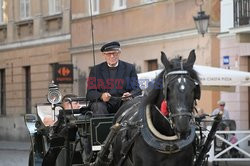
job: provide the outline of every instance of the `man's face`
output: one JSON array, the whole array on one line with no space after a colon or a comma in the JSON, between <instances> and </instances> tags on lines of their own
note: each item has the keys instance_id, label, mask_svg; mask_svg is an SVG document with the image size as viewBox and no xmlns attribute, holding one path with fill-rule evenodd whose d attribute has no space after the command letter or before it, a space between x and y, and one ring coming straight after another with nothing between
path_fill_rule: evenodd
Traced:
<instances>
[{"instance_id":1,"label":"man's face","mask_svg":"<svg viewBox=\"0 0 250 166\"><path fill-rule=\"evenodd\" d=\"M79 109L80 107L80 106L79 102L73 101L72 101L70 105L70 102L67 102L63 103L64 110L65 109ZM71 107L71 105L72 105L72 106Z\"/></svg>"},{"instance_id":2,"label":"man's face","mask_svg":"<svg viewBox=\"0 0 250 166\"><path fill-rule=\"evenodd\" d=\"M118 62L119 61L120 51L109 51L107 52L103 52L103 55L107 63L111 66L115 66Z\"/></svg>"},{"instance_id":3,"label":"man's face","mask_svg":"<svg viewBox=\"0 0 250 166\"><path fill-rule=\"evenodd\" d=\"M220 110L224 110L225 104L220 104L219 106Z\"/></svg>"}]
</instances>

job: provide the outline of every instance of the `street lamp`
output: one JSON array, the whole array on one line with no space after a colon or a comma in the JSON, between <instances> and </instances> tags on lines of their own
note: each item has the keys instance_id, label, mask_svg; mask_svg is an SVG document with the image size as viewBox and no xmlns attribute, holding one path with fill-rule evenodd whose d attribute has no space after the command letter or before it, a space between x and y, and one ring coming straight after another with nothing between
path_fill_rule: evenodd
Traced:
<instances>
[{"instance_id":1,"label":"street lamp","mask_svg":"<svg viewBox=\"0 0 250 166\"><path fill-rule=\"evenodd\" d=\"M209 18L210 16L205 14L205 10L204 12L202 9L203 0L202 0L202 4L200 4L200 10L197 14L197 16L193 16L193 18L195 22L196 28L198 31L198 33L202 34L203 38L204 36L204 35L207 31L208 30L208 26Z\"/></svg>"}]
</instances>

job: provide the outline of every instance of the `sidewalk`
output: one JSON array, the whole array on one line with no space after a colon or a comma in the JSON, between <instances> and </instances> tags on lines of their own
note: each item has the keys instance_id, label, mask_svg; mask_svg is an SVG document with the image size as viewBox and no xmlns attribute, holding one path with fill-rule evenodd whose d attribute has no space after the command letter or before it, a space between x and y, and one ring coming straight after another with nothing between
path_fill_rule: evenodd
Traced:
<instances>
[{"instance_id":1,"label":"sidewalk","mask_svg":"<svg viewBox=\"0 0 250 166\"><path fill-rule=\"evenodd\" d=\"M26 166L28 165L29 151L30 147L30 143L28 142L10 141L0 141L0 166Z\"/></svg>"},{"instance_id":2,"label":"sidewalk","mask_svg":"<svg viewBox=\"0 0 250 166\"><path fill-rule=\"evenodd\" d=\"M230 161L224 162L226 161L222 161L218 163L220 164L217 166L249 166L250 165L249 161L237 161L239 162L235 161ZM213 166L212 163L209 163L209 166Z\"/></svg>"},{"instance_id":3,"label":"sidewalk","mask_svg":"<svg viewBox=\"0 0 250 166\"><path fill-rule=\"evenodd\" d=\"M8 164L6 160L5 163L2 161L4 163L0 163L0 166L7 166L5 165L12 166L16 166L15 162L16 163L20 163L18 164L21 166L20 160L25 160L25 161L25 163L27 163L28 159L28 152L30 148L30 142L26 142L10 141L0 141L0 154L2 150L3 151L11 151L11 153L15 153L15 151L17 151L16 153L19 153L19 158L15 155L18 159L14 158L14 159L8 161ZM219 166L249 166L249 161L239 162L231 161L227 161L229 162L219 162ZM20 153L26 157L25 159L24 158L23 156L21 157L20 158ZM17 152L19 151L28 151L23 154L23 152ZM209 163L209 166L212 166L212 163ZM1 158L0 156L0 160L2 160ZM27 165L27 164L23 164L23 165ZM17 160L16 162L14 161ZM9 156L8 154L7 156ZM12 164L14 165L11 165Z\"/></svg>"},{"instance_id":4,"label":"sidewalk","mask_svg":"<svg viewBox=\"0 0 250 166\"><path fill-rule=\"evenodd\" d=\"M30 148L30 142L26 142L12 141L0 141L0 151L3 150L9 150L24 151L28 151Z\"/></svg>"}]
</instances>

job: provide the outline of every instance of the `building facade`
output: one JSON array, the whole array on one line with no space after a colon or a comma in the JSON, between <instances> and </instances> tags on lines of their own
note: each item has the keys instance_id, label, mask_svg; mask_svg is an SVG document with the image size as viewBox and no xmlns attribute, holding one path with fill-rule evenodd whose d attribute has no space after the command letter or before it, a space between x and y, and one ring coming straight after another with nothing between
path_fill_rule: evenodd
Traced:
<instances>
[{"instance_id":1,"label":"building facade","mask_svg":"<svg viewBox=\"0 0 250 166\"><path fill-rule=\"evenodd\" d=\"M72 46L70 51L72 56L72 61L77 71L76 80L85 80L85 81L76 81L74 85L74 92L86 95L86 79L92 66L104 61L99 50L102 44L107 42L116 40L121 43L122 51L121 59L135 64L138 72L144 72L163 67L160 61L160 52L163 51L167 54L168 58L172 58L178 54L186 58L191 50L195 49L197 56L196 64L219 67L219 62L220 58L219 54L220 50L219 42L217 35L220 29L220 2L216 0L203 1L202 8L210 17L208 32L203 38L197 31L193 18L200 9L199 5L201 1L197 0L112 0L108 1L98 0L74 0L72 3L72 22L71 26L72 34ZM197 106L203 108L205 112L210 113L217 106L217 102L220 98L220 93L217 91L202 90L202 97ZM89 9L92 5L92 11Z\"/></svg>"},{"instance_id":2,"label":"building facade","mask_svg":"<svg viewBox=\"0 0 250 166\"><path fill-rule=\"evenodd\" d=\"M238 20L240 25L236 27L234 23L228 21L228 14L223 13L225 1L211 0L70 0L0 0L0 37L0 87L1 91L0 98L0 139L27 139L27 132L23 120L23 115L27 113L34 113L36 104L45 102L49 84L53 78L55 64L74 64L74 84L59 84L63 94L72 92L84 97L86 93L86 81L91 67L103 61L99 50L104 43L117 40L121 43L122 51L121 60L135 64L138 73L157 69L162 67L160 60L160 51L164 51L169 58L180 55L186 58L191 50L195 49L197 57L196 64L216 67L223 66L223 56L230 56L230 68L239 70L248 71L249 37L247 26L243 26L242 19ZM237 121L238 128L245 129L249 127L249 93L247 88L237 87L236 93L230 93L206 90L202 90L202 97L197 106L209 114L217 105L217 101L221 98L226 100L228 108ZM208 31L204 37L198 33L194 23L193 18L200 9L200 5L205 12L210 15ZM230 18L234 20L235 10L233 6ZM228 0L232 4L241 0ZM220 24L225 26L220 28Z\"/></svg>"},{"instance_id":3,"label":"building facade","mask_svg":"<svg viewBox=\"0 0 250 166\"><path fill-rule=\"evenodd\" d=\"M218 37L220 40L220 65L221 67L235 70L246 71L250 72L250 0L221 0L221 32ZM248 87L236 87L236 93L230 93L222 92L221 96L226 102L230 111L231 116L238 121L237 126L238 128L249 129L250 125L250 114L249 110L250 106L249 104L250 96L250 92ZM226 58L230 61L225 65L224 60Z\"/></svg>"},{"instance_id":4,"label":"building facade","mask_svg":"<svg viewBox=\"0 0 250 166\"><path fill-rule=\"evenodd\" d=\"M56 63L63 64L71 63L71 57L69 52L70 44L70 1L66 0L0 0L0 87L1 91L0 98L0 139L10 140L14 139L23 140L27 138L27 129L25 128L23 115L27 113L34 113L36 104L46 102L46 96L48 92L48 84L53 80L54 66ZM62 84L60 87L64 93L72 92L72 84Z\"/></svg>"}]
</instances>

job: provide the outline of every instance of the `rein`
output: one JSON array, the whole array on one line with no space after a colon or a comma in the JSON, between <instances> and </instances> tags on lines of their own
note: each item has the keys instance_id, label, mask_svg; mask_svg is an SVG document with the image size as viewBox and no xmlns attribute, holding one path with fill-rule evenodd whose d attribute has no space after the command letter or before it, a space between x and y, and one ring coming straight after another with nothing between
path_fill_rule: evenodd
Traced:
<instances>
[{"instance_id":1,"label":"rein","mask_svg":"<svg viewBox=\"0 0 250 166\"><path fill-rule=\"evenodd\" d=\"M193 113L187 112L182 112L178 113L173 114L173 112L171 115L171 112L169 116L171 117L169 118L173 118L179 116L188 116L193 117L192 114Z\"/></svg>"}]
</instances>

